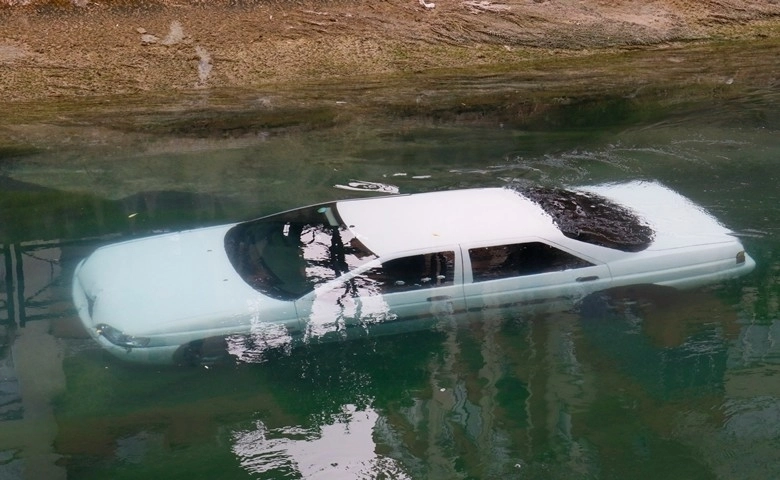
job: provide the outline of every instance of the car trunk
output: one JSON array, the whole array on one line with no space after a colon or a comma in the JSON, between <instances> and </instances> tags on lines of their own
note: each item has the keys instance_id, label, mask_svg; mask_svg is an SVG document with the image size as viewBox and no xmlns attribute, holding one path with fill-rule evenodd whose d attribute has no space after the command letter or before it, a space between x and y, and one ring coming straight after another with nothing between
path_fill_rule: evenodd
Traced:
<instances>
[{"instance_id":1,"label":"car trunk","mask_svg":"<svg viewBox=\"0 0 780 480\"><path fill-rule=\"evenodd\" d=\"M681 195L659 184L651 182L631 182L619 184L608 184L583 188L579 190L597 194L630 208L651 226L655 232L653 241L647 250L662 250L717 243L733 243L737 240L730 236L730 230L722 225L713 217L700 207Z\"/></svg>"}]
</instances>

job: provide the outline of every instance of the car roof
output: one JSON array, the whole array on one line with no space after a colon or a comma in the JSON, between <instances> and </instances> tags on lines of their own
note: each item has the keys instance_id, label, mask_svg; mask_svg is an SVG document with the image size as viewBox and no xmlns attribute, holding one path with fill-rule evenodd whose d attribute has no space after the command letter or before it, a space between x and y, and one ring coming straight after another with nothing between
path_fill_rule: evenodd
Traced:
<instances>
[{"instance_id":1,"label":"car roof","mask_svg":"<svg viewBox=\"0 0 780 480\"><path fill-rule=\"evenodd\" d=\"M412 250L433 248L528 236L540 236L551 239L562 236L552 219L540 206L513 190L502 188L479 188L341 201L337 203L337 209L344 223L368 249L381 256Z\"/></svg>"}]
</instances>

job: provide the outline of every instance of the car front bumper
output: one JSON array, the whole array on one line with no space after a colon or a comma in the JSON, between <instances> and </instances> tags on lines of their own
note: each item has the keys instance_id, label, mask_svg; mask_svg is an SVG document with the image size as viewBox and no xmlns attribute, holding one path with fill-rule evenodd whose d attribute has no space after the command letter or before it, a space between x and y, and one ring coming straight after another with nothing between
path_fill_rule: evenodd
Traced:
<instances>
[{"instance_id":1,"label":"car front bumper","mask_svg":"<svg viewBox=\"0 0 780 480\"><path fill-rule=\"evenodd\" d=\"M174 363L174 354L179 349L180 345L172 345L141 347L129 347L117 345L109 341L105 336L100 334L100 329L94 322L91 315L91 305L92 301L83 287L79 279L79 274L85 261L81 261L75 270L72 282L72 296L75 307L81 322L88 334L104 349L117 358L138 363L165 365Z\"/></svg>"}]
</instances>

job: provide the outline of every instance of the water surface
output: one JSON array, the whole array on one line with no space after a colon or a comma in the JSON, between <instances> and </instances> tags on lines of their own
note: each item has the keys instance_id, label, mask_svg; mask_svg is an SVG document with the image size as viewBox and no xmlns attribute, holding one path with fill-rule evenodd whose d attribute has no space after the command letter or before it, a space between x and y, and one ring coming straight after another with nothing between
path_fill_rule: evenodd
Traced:
<instances>
[{"instance_id":1,"label":"water surface","mask_svg":"<svg viewBox=\"0 0 780 480\"><path fill-rule=\"evenodd\" d=\"M342 85L304 85L297 89L248 92L199 91L171 98L139 97L38 105L0 125L0 242L5 261L0 266L0 353L0 474L33 478L509 478L774 478L780 476L780 350L778 346L780 181L780 97L767 77L730 76L712 65L703 86L646 80L638 90L625 83L609 85L610 73L594 73L602 86L565 77L529 77L512 72ZM99 244L162 231L231 222L305 204L375 193L336 187L362 181L387 185L402 193L518 183L566 186L640 179L658 181L696 201L736 232L759 265L752 274L737 280L671 295L650 288L615 302L616 308L538 315L512 310L473 312L467 322L442 321L431 331L267 352L260 362L197 368L153 368L128 365L107 357L80 329L69 301L70 276L75 264Z\"/></svg>"}]
</instances>

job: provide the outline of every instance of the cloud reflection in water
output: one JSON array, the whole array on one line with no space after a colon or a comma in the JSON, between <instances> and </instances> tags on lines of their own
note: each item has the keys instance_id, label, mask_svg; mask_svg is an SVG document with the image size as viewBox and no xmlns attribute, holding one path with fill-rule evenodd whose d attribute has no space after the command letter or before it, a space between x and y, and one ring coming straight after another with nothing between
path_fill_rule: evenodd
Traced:
<instances>
[{"instance_id":1,"label":"cloud reflection in water","mask_svg":"<svg viewBox=\"0 0 780 480\"><path fill-rule=\"evenodd\" d=\"M233 433L233 452L238 458L242 467L253 474L276 473L286 477L300 477L308 479L336 479L340 480L384 477L402 480L410 478L395 460L376 453L373 436L379 416L373 409L358 410L354 405L345 405L340 421L314 429L308 429L299 427L269 428L260 420L256 421L253 427L245 430L238 430Z\"/></svg>"}]
</instances>

